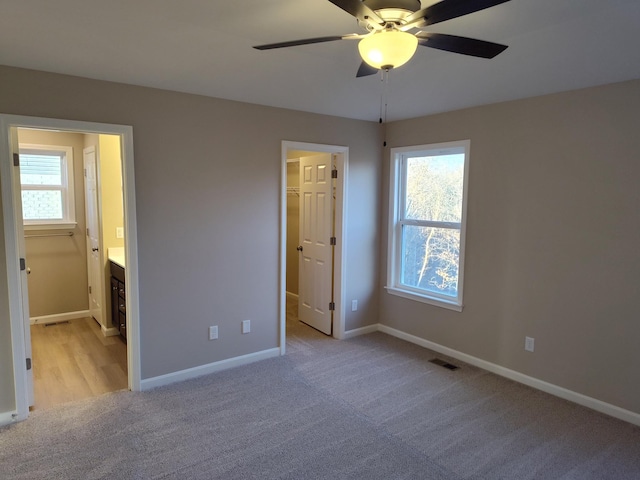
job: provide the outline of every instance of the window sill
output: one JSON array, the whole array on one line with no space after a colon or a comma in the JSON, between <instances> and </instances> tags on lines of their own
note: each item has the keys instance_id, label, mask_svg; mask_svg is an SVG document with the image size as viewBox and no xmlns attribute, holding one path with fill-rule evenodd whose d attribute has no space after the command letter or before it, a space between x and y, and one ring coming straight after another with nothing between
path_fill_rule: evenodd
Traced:
<instances>
[{"instance_id":1,"label":"window sill","mask_svg":"<svg viewBox=\"0 0 640 480\"><path fill-rule=\"evenodd\" d=\"M388 293L408 299L455 311L462 312L463 306L451 301L452 302L423 295L394 287L384 287Z\"/></svg>"},{"instance_id":2,"label":"window sill","mask_svg":"<svg viewBox=\"0 0 640 480\"><path fill-rule=\"evenodd\" d=\"M24 224L24 231L45 230L64 230L75 229L78 223L74 222L68 222L64 223L53 223L31 224Z\"/></svg>"}]
</instances>

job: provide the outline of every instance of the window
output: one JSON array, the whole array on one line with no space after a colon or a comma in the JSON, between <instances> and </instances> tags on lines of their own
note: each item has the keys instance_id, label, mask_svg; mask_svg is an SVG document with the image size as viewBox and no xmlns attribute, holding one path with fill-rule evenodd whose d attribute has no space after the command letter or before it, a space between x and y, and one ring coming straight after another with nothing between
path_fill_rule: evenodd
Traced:
<instances>
[{"instance_id":1,"label":"window","mask_svg":"<svg viewBox=\"0 0 640 480\"><path fill-rule=\"evenodd\" d=\"M75 226L75 216L73 182L73 163L72 148L60 146L30 145L20 144L20 173L23 217L24 224L26 229L45 228L70 228Z\"/></svg>"},{"instance_id":2,"label":"window","mask_svg":"<svg viewBox=\"0 0 640 480\"><path fill-rule=\"evenodd\" d=\"M390 220L389 231L389 258L387 292L400 296L460 311L462 304L467 177L470 141L460 141L442 144L395 148L391 152Z\"/></svg>"}]
</instances>

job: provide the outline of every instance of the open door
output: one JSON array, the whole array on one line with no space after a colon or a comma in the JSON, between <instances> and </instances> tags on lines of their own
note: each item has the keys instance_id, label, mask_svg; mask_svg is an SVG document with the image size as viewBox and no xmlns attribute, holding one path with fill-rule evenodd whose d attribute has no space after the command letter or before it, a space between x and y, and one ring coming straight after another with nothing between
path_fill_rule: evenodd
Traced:
<instances>
[{"instance_id":1,"label":"open door","mask_svg":"<svg viewBox=\"0 0 640 480\"><path fill-rule=\"evenodd\" d=\"M107 326L102 317L103 307L103 271L100 264L102 256L100 249L100 228L98 208L97 175L96 154L94 146L83 149L83 163L85 179L86 228L89 287L89 306L90 314L100 325L103 329Z\"/></svg>"},{"instance_id":2,"label":"open door","mask_svg":"<svg viewBox=\"0 0 640 480\"><path fill-rule=\"evenodd\" d=\"M16 229L17 243L20 266L20 286L22 318L22 325L24 332L25 353L26 357L25 365L26 371L26 395L29 406L34 406L34 400L33 372L31 364L32 354L31 341L29 304L27 275L28 273L24 232L22 208L22 198L20 174L19 159L19 145L17 128L14 127L10 129L10 135L11 149L14 160L12 175L13 190L14 198L14 213L16 220Z\"/></svg>"},{"instance_id":3,"label":"open door","mask_svg":"<svg viewBox=\"0 0 640 480\"><path fill-rule=\"evenodd\" d=\"M333 267L333 248L330 241L333 235L332 168L331 153L322 154L300 158L300 245L298 249L300 253L299 272L299 320L328 335L332 335L333 293L332 289Z\"/></svg>"},{"instance_id":4,"label":"open door","mask_svg":"<svg viewBox=\"0 0 640 480\"><path fill-rule=\"evenodd\" d=\"M287 268L287 163L292 159L299 161L301 157L314 157L325 154L325 168L322 173L331 175L330 182L324 182L323 196L330 204L323 203L325 223L321 224L326 230L328 221L333 227L333 236L336 240L335 245L331 245L331 237L322 242L329 243L329 248L324 247L324 251L331 252L331 261L328 256L321 260L326 265L330 260L333 272L325 269L324 274L329 276L322 280L328 289L327 295L317 295L322 300L316 301L299 293L303 289L316 288L314 283L318 278L309 271L307 277L311 277L311 288L301 284L307 279L298 277L298 319L301 315L310 324L319 324L319 330L330 333L334 338L340 339L345 338L345 299L347 238L345 232L348 215L347 195L348 177L348 164L349 148L345 146L318 144L282 140L281 197L281 215L279 293L280 340L279 347L282 356L286 353L286 344L287 292L286 288ZM298 259L302 262L303 254L305 249L300 238L296 238L295 244L303 248L302 252L297 252ZM300 306L303 302L309 305L307 318L300 311ZM296 192L302 204L302 192L308 189L304 187ZM315 303L321 311L311 315ZM334 308L330 310L328 305L323 308L327 302L332 303ZM311 319L315 315L326 320ZM300 225L305 225L300 220L299 211L298 218ZM310 210L319 207L309 205ZM310 254L311 245L306 253ZM298 227L298 233L303 227Z\"/></svg>"}]
</instances>

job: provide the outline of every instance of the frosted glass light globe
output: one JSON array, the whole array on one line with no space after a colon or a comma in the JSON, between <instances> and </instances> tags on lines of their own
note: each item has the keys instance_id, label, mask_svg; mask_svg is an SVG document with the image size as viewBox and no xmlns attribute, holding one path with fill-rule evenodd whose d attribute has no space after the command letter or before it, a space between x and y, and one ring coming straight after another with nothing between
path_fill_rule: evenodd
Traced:
<instances>
[{"instance_id":1,"label":"frosted glass light globe","mask_svg":"<svg viewBox=\"0 0 640 480\"><path fill-rule=\"evenodd\" d=\"M376 32L362 39L358 45L359 51L363 60L371 66L377 69L385 69L396 68L408 62L414 54L418 45L418 39L413 35L406 32L392 30L394 31L386 31Z\"/></svg>"}]
</instances>

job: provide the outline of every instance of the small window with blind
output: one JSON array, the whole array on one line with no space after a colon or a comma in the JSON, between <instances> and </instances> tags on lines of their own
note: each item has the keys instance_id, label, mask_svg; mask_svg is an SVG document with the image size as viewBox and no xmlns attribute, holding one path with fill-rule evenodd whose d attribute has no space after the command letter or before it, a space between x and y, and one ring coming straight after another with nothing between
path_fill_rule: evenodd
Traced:
<instances>
[{"instance_id":1,"label":"small window with blind","mask_svg":"<svg viewBox=\"0 0 640 480\"><path fill-rule=\"evenodd\" d=\"M63 146L32 145L20 144L20 173L23 221L26 229L38 229L71 228L75 226L75 205L73 184L73 161L72 148Z\"/></svg>"}]
</instances>

